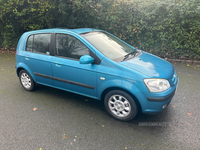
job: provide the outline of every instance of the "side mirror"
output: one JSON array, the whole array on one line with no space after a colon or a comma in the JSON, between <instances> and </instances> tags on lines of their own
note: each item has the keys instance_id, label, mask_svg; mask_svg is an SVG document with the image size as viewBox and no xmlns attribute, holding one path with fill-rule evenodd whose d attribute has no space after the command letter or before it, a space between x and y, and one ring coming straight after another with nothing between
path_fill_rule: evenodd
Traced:
<instances>
[{"instance_id":1,"label":"side mirror","mask_svg":"<svg viewBox=\"0 0 200 150\"><path fill-rule=\"evenodd\" d=\"M87 55L83 55L79 60L79 63L82 64L90 64L94 62L94 58L90 57L92 56Z\"/></svg>"}]
</instances>

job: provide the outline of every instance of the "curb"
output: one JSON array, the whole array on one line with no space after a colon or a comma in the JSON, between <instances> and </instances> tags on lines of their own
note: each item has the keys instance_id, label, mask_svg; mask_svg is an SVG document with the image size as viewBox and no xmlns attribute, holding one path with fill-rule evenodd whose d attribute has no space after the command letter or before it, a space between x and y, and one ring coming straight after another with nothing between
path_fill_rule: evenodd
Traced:
<instances>
[{"instance_id":1,"label":"curb","mask_svg":"<svg viewBox=\"0 0 200 150\"><path fill-rule=\"evenodd\" d=\"M200 64L200 61L191 60L187 60L173 59L163 59L170 62L177 62L182 63L195 64Z\"/></svg>"}]
</instances>

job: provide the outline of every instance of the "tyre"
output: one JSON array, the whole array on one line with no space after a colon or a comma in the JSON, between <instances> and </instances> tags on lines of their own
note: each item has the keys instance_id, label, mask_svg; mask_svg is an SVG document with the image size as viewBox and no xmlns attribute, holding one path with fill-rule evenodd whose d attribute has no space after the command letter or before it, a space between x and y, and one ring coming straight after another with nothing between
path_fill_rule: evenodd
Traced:
<instances>
[{"instance_id":1,"label":"tyre","mask_svg":"<svg viewBox=\"0 0 200 150\"><path fill-rule=\"evenodd\" d=\"M114 90L107 93L104 99L104 104L107 111L110 115L116 119L117 119L121 121L129 121L133 119L137 114L138 110L137 106L134 100L130 95L123 91L119 90Z\"/></svg>"},{"instance_id":2,"label":"tyre","mask_svg":"<svg viewBox=\"0 0 200 150\"><path fill-rule=\"evenodd\" d=\"M30 74L25 70L21 70L19 73L19 79L21 84L25 90L30 91L34 90L35 86L35 83Z\"/></svg>"}]
</instances>

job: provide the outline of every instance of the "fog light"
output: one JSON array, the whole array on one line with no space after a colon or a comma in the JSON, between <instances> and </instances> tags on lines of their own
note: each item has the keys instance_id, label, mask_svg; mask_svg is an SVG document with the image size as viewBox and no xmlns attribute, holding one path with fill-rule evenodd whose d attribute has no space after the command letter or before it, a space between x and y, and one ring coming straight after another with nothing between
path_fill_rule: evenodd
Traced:
<instances>
[{"instance_id":1,"label":"fog light","mask_svg":"<svg viewBox=\"0 0 200 150\"><path fill-rule=\"evenodd\" d=\"M167 104L166 104L162 106L162 109L166 108Z\"/></svg>"}]
</instances>

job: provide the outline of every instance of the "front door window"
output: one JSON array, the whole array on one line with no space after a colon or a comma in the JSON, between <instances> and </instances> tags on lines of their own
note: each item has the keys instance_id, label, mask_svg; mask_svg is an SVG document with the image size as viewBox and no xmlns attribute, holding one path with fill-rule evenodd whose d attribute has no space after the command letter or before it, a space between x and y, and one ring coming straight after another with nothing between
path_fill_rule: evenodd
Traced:
<instances>
[{"instance_id":1,"label":"front door window","mask_svg":"<svg viewBox=\"0 0 200 150\"><path fill-rule=\"evenodd\" d=\"M56 34L56 55L59 56L67 57L73 59L78 59L82 56L85 55L89 55L89 50L84 44L74 37L71 36L66 34Z\"/></svg>"}]
</instances>

